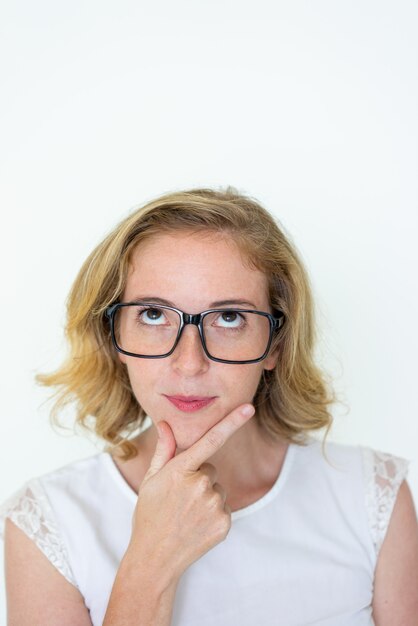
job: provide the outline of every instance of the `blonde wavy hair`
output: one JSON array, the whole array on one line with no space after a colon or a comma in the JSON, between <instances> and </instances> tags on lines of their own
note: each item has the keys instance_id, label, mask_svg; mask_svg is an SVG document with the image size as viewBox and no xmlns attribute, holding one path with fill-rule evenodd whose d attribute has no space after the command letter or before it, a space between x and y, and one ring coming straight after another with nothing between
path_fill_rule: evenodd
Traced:
<instances>
[{"instance_id":1,"label":"blonde wavy hair","mask_svg":"<svg viewBox=\"0 0 418 626\"><path fill-rule=\"evenodd\" d=\"M174 231L212 232L232 236L252 266L264 272L268 278L270 303L273 310L278 309L285 313L285 323L273 340L271 350L277 350L280 355L274 370L264 370L253 403L262 433L271 440L284 440L306 446L308 432L326 428L323 444L333 423L329 407L337 400L330 379L313 361L317 335L313 298L308 275L295 248L271 214L256 201L228 186L225 190L194 189L166 194L142 206L117 225L86 259L77 276L68 297L65 333L69 348L67 358L56 371L48 374L37 374L38 383L57 389L52 396L55 400L50 419L54 425L60 425L60 413L68 404L75 405L76 415L75 422L107 442L106 450L117 451L125 461L136 456L137 450L129 438L144 422L146 414L134 396L124 364L120 361L111 340L109 324L105 314L106 308L120 299L124 291L133 250L151 236Z\"/></svg>"}]
</instances>

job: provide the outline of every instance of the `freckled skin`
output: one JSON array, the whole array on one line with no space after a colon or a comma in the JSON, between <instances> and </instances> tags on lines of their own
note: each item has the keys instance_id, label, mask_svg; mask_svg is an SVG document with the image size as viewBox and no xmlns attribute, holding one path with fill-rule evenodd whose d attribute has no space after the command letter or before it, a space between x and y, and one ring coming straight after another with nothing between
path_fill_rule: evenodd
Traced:
<instances>
[{"instance_id":1,"label":"freckled skin","mask_svg":"<svg viewBox=\"0 0 418 626\"><path fill-rule=\"evenodd\" d=\"M172 355L162 359L142 359L119 354L119 358L126 365L134 394L154 424L161 420L168 421L177 442L177 452L188 448L199 439L214 425L240 404L251 402L256 392L263 369L274 369L277 358L274 354L256 364L224 364L210 360L203 351L197 327L190 325L185 327L180 341ZM151 238L135 250L123 298L125 302L149 294L169 300L178 308L189 313L196 313L210 308L213 301L236 298L244 299L254 303L258 310L271 312L268 298L267 279L262 272L248 267L237 246L229 236L217 237L210 234L196 234L183 232L159 235ZM229 467L245 464L246 459L255 461L254 455L260 453L260 437L255 420L251 419L244 427L240 428L211 460L220 466L226 462ZM194 413L184 413L171 404L162 394L180 395L217 396L215 401L208 406ZM147 437L151 449L156 443L156 429L150 427Z\"/></svg>"}]
</instances>

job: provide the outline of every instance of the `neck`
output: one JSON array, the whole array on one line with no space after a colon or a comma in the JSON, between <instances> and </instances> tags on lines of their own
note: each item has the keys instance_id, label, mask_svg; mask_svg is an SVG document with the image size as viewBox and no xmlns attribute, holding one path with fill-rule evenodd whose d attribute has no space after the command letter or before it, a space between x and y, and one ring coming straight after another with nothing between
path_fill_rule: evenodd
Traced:
<instances>
[{"instance_id":1,"label":"neck","mask_svg":"<svg viewBox=\"0 0 418 626\"><path fill-rule=\"evenodd\" d=\"M281 469L289 443L283 440L272 442L265 437L255 419L251 419L244 426L237 430L215 454L206 460L217 469L217 482L222 485L228 495L228 500L240 499L243 494L255 493L264 489L268 490L276 480ZM142 442L146 446L139 449L139 453L146 462L148 468L157 442L157 432L153 424L138 437L143 438ZM177 448L176 455L183 451Z\"/></svg>"}]
</instances>

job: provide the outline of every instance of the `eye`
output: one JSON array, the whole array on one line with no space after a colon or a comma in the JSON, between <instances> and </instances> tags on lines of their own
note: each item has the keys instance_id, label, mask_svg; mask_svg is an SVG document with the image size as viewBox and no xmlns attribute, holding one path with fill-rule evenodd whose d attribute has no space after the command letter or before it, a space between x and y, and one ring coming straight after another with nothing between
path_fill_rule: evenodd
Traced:
<instances>
[{"instance_id":1,"label":"eye","mask_svg":"<svg viewBox=\"0 0 418 626\"><path fill-rule=\"evenodd\" d=\"M153 308L141 309L138 312L138 318L141 323L147 325L153 325L155 326L164 324L164 315L162 310L157 308Z\"/></svg>"},{"instance_id":2,"label":"eye","mask_svg":"<svg viewBox=\"0 0 418 626\"><path fill-rule=\"evenodd\" d=\"M239 328L245 326L245 317L241 314L234 311L224 311L215 319L215 325L219 326L223 328Z\"/></svg>"}]
</instances>

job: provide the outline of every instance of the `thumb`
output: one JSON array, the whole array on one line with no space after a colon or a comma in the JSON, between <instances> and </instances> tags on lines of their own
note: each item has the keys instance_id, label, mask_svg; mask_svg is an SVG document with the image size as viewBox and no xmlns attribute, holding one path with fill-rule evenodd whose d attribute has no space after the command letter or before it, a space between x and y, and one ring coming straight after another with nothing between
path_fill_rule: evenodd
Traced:
<instances>
[{"instance_id":1,"label":"thumb","mask_svg":"<svg viewBox=\"0 0 418 626\"><path fill-rule=\"evenodd\" d=\"M158 438L155 450L150 465L145 477L149 478L156 474L160 470L175 456L176 446L176 441L173 433L168 423L164 421L160 421L156 426Z\"/></svg>"}]
</instances>

